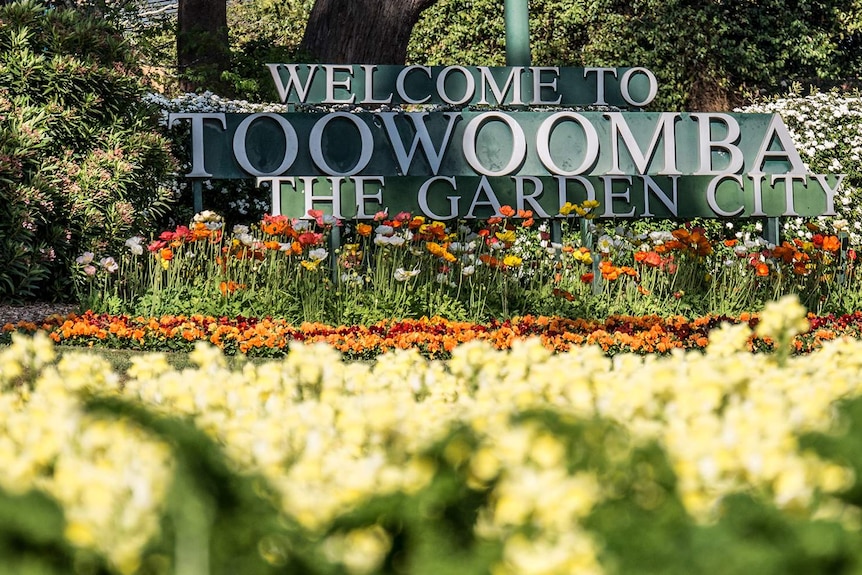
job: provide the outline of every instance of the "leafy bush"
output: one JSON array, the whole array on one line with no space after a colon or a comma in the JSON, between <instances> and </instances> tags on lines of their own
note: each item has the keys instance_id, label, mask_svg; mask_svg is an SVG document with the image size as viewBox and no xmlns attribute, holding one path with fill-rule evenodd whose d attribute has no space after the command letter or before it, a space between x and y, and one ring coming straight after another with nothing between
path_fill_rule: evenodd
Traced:
<instances>
[{"instance_id":1,"label":"leafy bush","mask_svg":"<svg viewBox=\"0 0 862 575\"><path fill-rule=\"evenodd\" d=\"M276 101L277 94L268 69L263 64L270 62L288 62L305 60L299 55L299 47L313 2L312 0L256 0L252 2L231 2L228 6L228 21L230 37L231 59L230 71L223 74L223 79L233 85L234 95L248 100L260 102Z\"/></svg>"},{"instance_id":2,"label":"leafy bush","mask_svg":"<svg viewBox=\"0 0 862 575\"><path fill-rule=\"evenodd\" d=\"M71 291L71 265L82 250L106 248L134 233L148 233L169 204L170 190L162 184L175 166L165 138L158 133L153 109L140 103L144 92L132 52L119 34L103 21L69 10L55 9L27 0L0 7L0 196L0 298L14 300L40 298L51 299L69 298Z\"/></svg>"},{"instance_id":3,"label":"leafy bush","mask_svg":"<svg viewBox=\"0 0 862 575\"><path fill-rule=\"evenodd\" d=\"M553 0L530 1L530 26L533 62L537 65L604 66L645 66L655 73L659 81L659 93L654 105L658 109L712 108L727 109L732 101L739 101L745 87L774 95L791 81L830 80L848 78L859 65L859 9L834 0L801 3L778 0L738 3L653 0L634 2L614 0L586 3ZM495 0L442 0L426 11L412 34L409 61L424 64L503 65L505 47L502 3Z\"/></svg>"}]
</instances>

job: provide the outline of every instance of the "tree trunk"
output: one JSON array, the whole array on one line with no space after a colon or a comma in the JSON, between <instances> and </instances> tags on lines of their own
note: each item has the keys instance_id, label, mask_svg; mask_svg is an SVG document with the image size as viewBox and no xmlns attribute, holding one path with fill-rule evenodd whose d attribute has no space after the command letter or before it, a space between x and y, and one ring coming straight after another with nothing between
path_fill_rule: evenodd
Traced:
<instances>
[{"instance_id":1,"label":"tree trunk","mask_svg":"<svg viewBox=\"0 0 862 575\"><path fill-rule=\"evenodd\" d=\"M407 48L411 33L423 10L434 4L438 0L317 0L311 12L300 48L312 61L335 64L405 64Z\"/></svg>"},{"instance_id":2,"label":"tree trunk","mask_svg":"<svg viewBox=\"0 0 862 575\"><path fill-rule=\"evenodd\" d=\"M207 88L217 90L220 86L220 77L222 72L228 69L229 59L228 29L225 0L180 0L178 6L177 59L181 88L186 91L194 91L199 88Z\"/></svg>"}]
</instances>

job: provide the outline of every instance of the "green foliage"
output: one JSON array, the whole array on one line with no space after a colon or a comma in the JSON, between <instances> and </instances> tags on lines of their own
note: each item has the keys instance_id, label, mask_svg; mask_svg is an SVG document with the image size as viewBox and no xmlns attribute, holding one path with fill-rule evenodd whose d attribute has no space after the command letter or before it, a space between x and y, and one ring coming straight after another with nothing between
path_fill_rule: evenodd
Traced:
<instances>
[{"instance_id":1,"label":"green foliage","mask_svg":"<svg viewBox=\"0 0 862 575\"><path fill-rule=\"evenodd\" d=\"M258 0L251 2L230 3L228 7L228 19L231 49L231 70L223 75L223 79L231 83L236 96L256 102L269 102L277 100L277 94L269 72L264 63L303 61L299 54L299 47L313 2L312 0Z\"/></svg>"},{"instance_id":2,"label":"green foliage","mask_svg":"<svg viewBox=\"0 0 862 575\"><path fill-rule=\"evenodd\" d=\"M134 233L149 233L159 214L164 212L170 197L162 182L174 166L166 141L157 131L153 111L140 103L143 89L132 53L119 34L102 21L71 10L51 9L34 2L24 1L0 7L0 204L0 295L3 299L68 298L71 291L70 265L83 250L112 246Z\"/></svg>"},{"instance_id":3,"label":"green foliage","mask_svg":"<svg viewBox=\"0 0 862 575\"><path fill-rule=\"evenodd\" d=\"M860 9L834 0L799 3L785 0L761 0L757 2L734 2L675 0L564 2L557 0L535 0L530 3L530 27L533 64L539 65L600 66L643 66L656 73L660 90L653 106L657 109L725 108L740 100L744 90L778 93L791 81L845 80L859 64ZM409 60L416 63L490 65L503 65L505 47L502 4L491 0L442 0L427 11L415 29L409 51Z\"/></svg>"},{"instance_id":4,"label":"green foliage","mask_svg":"<svg viewBox=\"0 0 862 575\"><path fill-rule=\"evenodd\" d=\"M0 575L65 575L72 573L99 575L108 573L103 561L93 555L73 549L64 537L65 522L62 511L54 501L44 494L35 492L12 494L0 490Z\"/></svg>"}]
</instances>

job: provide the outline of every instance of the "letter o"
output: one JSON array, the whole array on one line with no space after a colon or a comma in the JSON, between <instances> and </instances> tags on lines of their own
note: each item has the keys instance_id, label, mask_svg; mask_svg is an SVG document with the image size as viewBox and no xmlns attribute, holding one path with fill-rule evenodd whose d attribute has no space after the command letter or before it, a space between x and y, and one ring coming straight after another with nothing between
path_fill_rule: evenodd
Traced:
<instances>
[{"instance_id":1,"label":"letter o","mask_svg":"<svg viewBox=\"0 0 862 575\"><path fill-rule=\"evenodd\" d=\"M296 158L298 147L298 141L296 133L292 125L282 116L272 113L261 113L251 115L244 119L238 126L233 138L233 150L234 156L241 167L250 174L259 177L276 176L282 174L292 165ZM246 139L248 130L251 124L258 119L263 117L272 119L280 126L284 134L286 146L285 156L278 168L271 172L262 172L253 166L248 157L246 147Z\"/></svg>"},{"instance_id":2,"label":"letter o","mask_svg":"<svg viewBox=\"0 0 862 575\"><path fill-rule=\"evenodd\" d=\"M366 123L353 114L342 112L328 114L315 123L309 135L309 148L312 159L316 166L323 171L326 175L333 176L347 177L357 174L365 168L372 157L374 144L372 132ZM337 172L329 165L323 155L322 144L322 138L323 132L329 122L338 118L347 119L355 125L361 138L361 153L356 165L350 170L343 172Z\"/></svg>"},{"instance_id":3,"label":"letter o","mask_svg":"<svg viewBox=\"0 0 862 575\"><path fill-rule=\"evenodd\" d=\"M443 69L438 76L437 81L437 92L443 101L451 105L460 105L469 102L473 97L475 90L475 80L470 72L464 66L450 66ZM454 100L449 98L446 90L445 81L449 73L454 70L461 72L465 79L466 83L465 93L460 100Z\"/></svg>"},{"instance_id":4,"label":"letter o","mask_svg":"<svg viewBox=\"0 0 862 575\"><path fill-rule=\"evenodd\" d=\"M523 131L519 124L510 116L499 112L487 112L477 116L468 123L463 134L462 149L465 158L474 171L485 176L502 176L510 173L517 169L523 162L526 156L526 139ZM487 122L496 119L500 120L507 124L512 133L513 138L512 153L509 161L502 169L495 171L485 168L480 162L476 153L476 140L480 127Z\"/></svg>"},{"instance_id":5,"label":"letter o","mask_svg":"<svg viewBox=\"0 0 862 575\"><path fill-rule=\"evenodd\" d=\"M658 88L658 84L655 75L649 70L642 67L634 67L626 71L621 78L620 83L621 94L625 101L631 105L640 107L649 104L656 96ZM649 82L649 91L647 96L644 100L639 102L633 100L629 91L629 85L632 76L637 73L641 73L645 75Z\"/></svg>"},{"instance_id":6,"label":"letter o","mask_svg":"<svg viewBox=\"0 0 862 575\"><path fill-rule=\"evenodd\" d=\"M575 176L584 172L595 162L599 152L599 142L596 128L581 115L573 112L556 112L543 121L537 132L536 138L537 152L542 163L552 174L566 176ZM586 153L583 161L577 168L567 171L559 167L552 158L550 151L550 140L553 130L557 123L564 120L571 120L579 124L585 133L587 146Z\"/></svg>"}]
</instances>

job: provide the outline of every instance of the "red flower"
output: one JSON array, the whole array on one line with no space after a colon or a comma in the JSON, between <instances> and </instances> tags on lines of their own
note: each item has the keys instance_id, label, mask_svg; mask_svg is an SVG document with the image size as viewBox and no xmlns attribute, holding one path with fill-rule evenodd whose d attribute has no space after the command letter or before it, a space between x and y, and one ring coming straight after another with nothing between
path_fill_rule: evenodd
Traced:
<instances>
[{"instance_id":1,"label":"red flower","mask_svg":"<svg viewBox=\"0 0 862 575\"><path fill-rule=\"evenodd\" d=\"M308 231L301 234L297 238L300 244L304 246L308 246L315 245L322 242L323 238L323 234Z\"/></svg>"}]
</instances>

